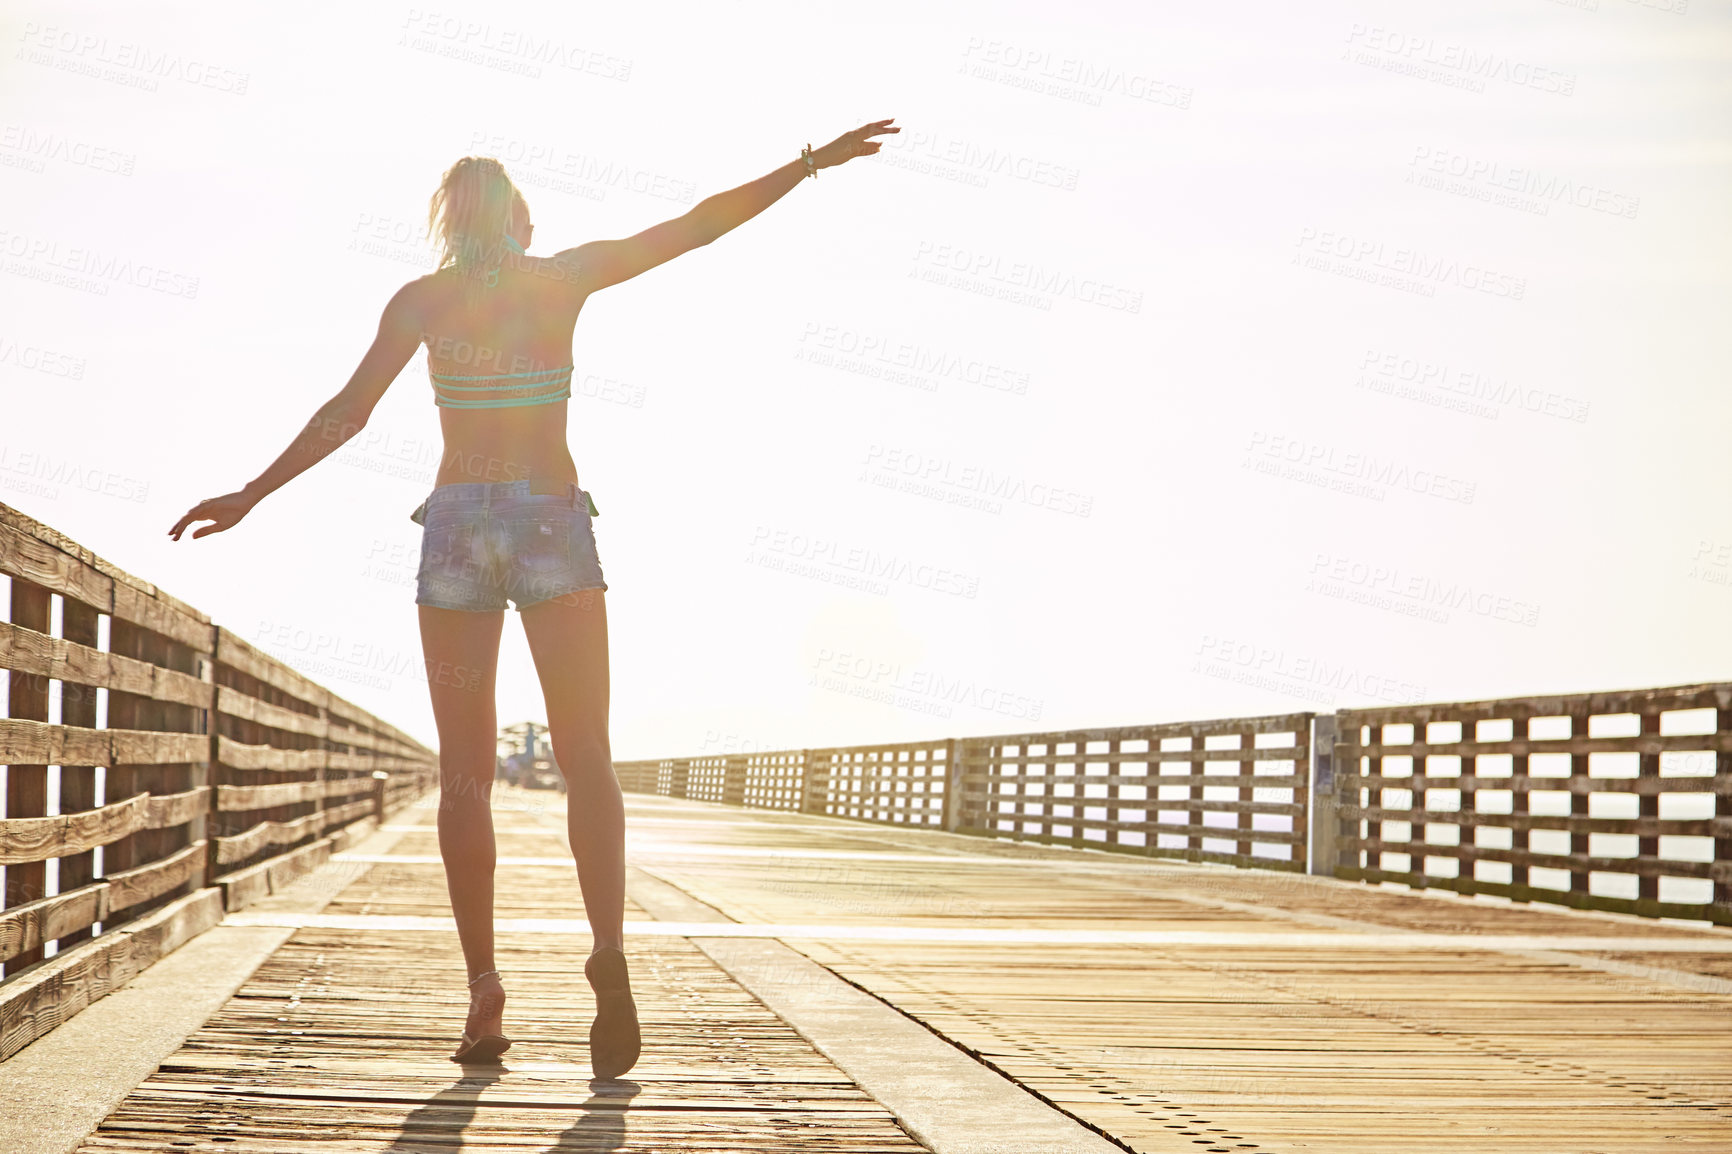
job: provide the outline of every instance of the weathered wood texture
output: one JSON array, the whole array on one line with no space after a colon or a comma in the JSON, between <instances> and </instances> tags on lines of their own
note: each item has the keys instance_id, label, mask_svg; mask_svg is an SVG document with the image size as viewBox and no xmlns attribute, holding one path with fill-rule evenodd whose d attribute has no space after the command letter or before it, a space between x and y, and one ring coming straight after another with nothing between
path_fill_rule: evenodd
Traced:
<instances>
[{"instance_id":1,"label":"weathered wood texture","mask_svg":"<svg viewBox=\"0 0 1732 1154\"><path fill-rule=\"evenodd\" d=\"M1714 978L1732 959L1728 931L1485 898L1372 886L1286 872L1099 855L787 814L758 814L638 795L629 797L630 861L742 923L872 928L872 940L789 939L788 943L1132 1150L1374 1154L1654 1154L1674 1150L1720 1151L1732 1145L1732 983ZM1665 945L1679 938L1715 943L1714 953L1455 950L1402 944L1434 933L1530 936L1541 941L1609 937ZM1064 935L1104 930L1227 932L1253 939L1231 947L1070 943ZM1045 930L1051 941L921 942L927 930ZM1318 942L1313 935L1386 934L1387 945L1353 950ZM429 853L430 832L399 851ZM1719 992L1691 989L1702 978Z\"/></svg>"},{"instance_id":2,"label":"weathered wood texture","mask_svg":"<svg viewBox=\"0 0 1732 1154\"><path fill-rule=\"evenodd\" d=\"M0 719L0 764L5 766L8 808L0 824L0 864L6 874L5 905L0 910L0 1057L109 987L69 947L108 936L207 888L232 910L257 891L263 864L280 862L277 873L330 852L330 837L345 826L402 806L437 782L437 755L400 731L334 695L211 622L210 618L10 507L0 503L0 581L10 588L0 629L0 670L7 671L6 717ZM15 984L43 966L61 975L52 983ZM46 862L59 860L59 884L50 890ZM50 700L59 700L59 720L50 722ZM51 813L51 782L57 774L59 790ZM65 1002L59 1009L41 1002L50 995Z\"/></svg>"},{"instance_id":3,"label":"weathered wood texture","mask_svg":"<svg viewBox=\"0 0 1732 1154\"><path fill-rule=\"evenodd\" d=\"M1336 747L1339 876L1657 916L1703 918L1732 925L1732 683L1636 691L1357 710L1340 713Z\"/></svg>"},{"instance_id":4,"label":"weathered wood texture","mask_svg":"<svg viewBox=\"0 0 1732 1154\"><path fill-rule=\"evenodd\" d=\"M124 1099L78 1149L86 1154L171 1149L175 1140L197 1148L286 1153L447 1150L776 1154L918 1154L922 1150L881 1106L686 940L673 938L630 942L633 985L644 1032L644 1057L625 1081L591 1081L586 1040L594 1003L582 975L588 937L498 933L496 958L508 991L505 1026L514 1043L499 1067L460 1067L449 1061L467 1009L464 961L454 932L302 929L251 975L227 1004ZM325 913L449 915L446 882L437 863L376 864L337 894ZM500 916L583 916L574 870L565 866L505 865L498 870L496 907ZM502 854L547 853L550 838L526 814L495 804ZM414 834L409 852L425 853L427 837Z\"/></svg>"},{"instance_id":5,"label":"weathered wood texture","mask_svg":"<svg viewBox=\"0 0 1732 1154\"><path fill-rule=\"evenodd\" d=\"M742 923L871 928L872 939L791 937L790 944L1033 1093L1133 1150L1245 1154L1334 1150L1349 1154L1638 1154L1723 1150L1732 1127L1732 994L1679 986L1732 956L1728 931L1454 895L1379 888L1285 872L1112 856L788 812L758 812L636 794L628 796L629 863ZM627 948L644 1025L644 1057L624 1082L592 1082L584 1043L593 1003L581 975L588 933L529 933L503 925L496 938L512 1047L499 1067L460 1069L447 1061L465 1010L464 960L450 928L405 929L392 918L450 913L436 830L414 816L385 859L345 878L324 914L382 919L378 926L300 928L198 1032L125 1097L79 1147L79 1154L188 1147L293 1154L439 1150L881 1154L919 1150L881 1106L682 937L627 933ZM550 852L566 824L557 793L499 788L495 797L497 917L582 920L581 898L569 856ZM1420 941L1436 933L1625 940L1643 964L1608 972L1598 954L1441 948ZM1067 934L1129 929L1226 932L1246 940L1230 947L1075 944ZM1029 942L919 940L924 931L1012 927L1034 931ZM1372 948L1328 944L1369 930L1386 940ZM296 909L293 890L259 903L271 913ZM1713 953L1665 952L1681 942L1712 945ZM628 928L649 916L628 899Z\"/></svg>"}]
</instances>

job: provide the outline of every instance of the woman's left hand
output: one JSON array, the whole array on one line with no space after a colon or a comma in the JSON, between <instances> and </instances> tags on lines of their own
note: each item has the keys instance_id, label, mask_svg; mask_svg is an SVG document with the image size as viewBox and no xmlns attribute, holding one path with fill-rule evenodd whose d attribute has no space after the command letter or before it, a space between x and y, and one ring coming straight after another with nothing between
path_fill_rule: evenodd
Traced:
<instances>
[{"instance_id":1,"label":"woman's left hand","mask_svg":"<svg viewBox=\"0 0 1732 1154\"><path fill-rule=\"evenodd\" d=\"M195 539L228 529L239 522L256 505L256 499L242 492L236 492L205 500L196 505L183 516L168 533L176 542L191 522L209 520L212 524L196 530L192 535Z\"/></svg>"}]
</instances>

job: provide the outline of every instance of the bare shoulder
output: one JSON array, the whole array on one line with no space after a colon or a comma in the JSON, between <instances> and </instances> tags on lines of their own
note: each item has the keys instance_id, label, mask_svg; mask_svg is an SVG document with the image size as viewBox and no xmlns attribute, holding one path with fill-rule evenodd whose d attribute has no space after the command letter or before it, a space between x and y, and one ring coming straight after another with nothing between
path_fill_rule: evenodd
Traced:
<instances>
[{"instance_id":1,"label":"bare shoulder","mask_svg":"<svg viewBox=\"0 0 1732 1154\"><path fill-rule=\"evenodd\" d=\"M403 284L393 295L387 303L382 318L382 327L409 329L419 332L435 283L436 273L422 276Z\"/></svg>"},{"instance_id":2,"label":"bare shoulder","mask_svg":"<svg viewBox=\"0 0 1732 1154\"><path fill-rule=\"evenodd\" d=\"M603 266L605 259L603 247L609 242L597 241L562 250L547 259L549 265L563 281L583 291L591 291L596 286L584 283L587 276Z\"/></svg>"}]
</instances>

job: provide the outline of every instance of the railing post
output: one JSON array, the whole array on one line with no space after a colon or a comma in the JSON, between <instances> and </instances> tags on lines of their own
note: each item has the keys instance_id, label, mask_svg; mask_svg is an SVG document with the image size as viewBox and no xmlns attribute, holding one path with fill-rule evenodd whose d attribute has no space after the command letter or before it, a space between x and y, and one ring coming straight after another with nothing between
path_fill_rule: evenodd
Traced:
<instances>
[{"instance_id":1,"label":"railing post","mask_svg":"<svg viewBox=\"0 0 1732 1154\"><path fill-rule=\"evenodd\" d=\"M802 749L801 754L802 767L801 778L801 796L799 812L811 814L823 814L825 809L825 800L824 793L827 787L827 768L825 780L819 781L813 749Z\"/></svg>"},{"instance_id":2,"label":"railing post","mask_svg":"<svg viewBox=\"0 0 1732 1154\"><path fill-rule=\"evenodd\" d=\"M1338 730L1337 716L1319 714L1312 717L1310 738L1311 756L1308 823L1309 831L1308 874L1333 876L1338 863L1340 824L1337 817L1335 746Z\"/></svg>"},{"instance_id":3,"label":"railing post","mask_svg":"<svg viewBox=\"0 0 1732 1154\"><path fill-rule=\"evenodd\" d=\"M749 768L747 756L742 754L725 756L721 797L722 803L744 807Z\"/></svg>"},{"instance_id":4,"label":"railing post","mask_svg":"<svg viewBox=\"0 0 1732 1154\"><path fill-rule=\"evenodd\" d=\"M940 827L950 832L955 830L960 819L959 804L960 778L957 759L959 742L954 738L947 738L945 742L945 770Z\"/></svg>"},{"instance_id":5,"label":"railing post","mask_svg":"<svg viewBox=\"0 0 1732 1154\"><path fill-rule=\"evenodd\" d=\"M385 771L376 770L372 772L373 788L374 813L378 826L382 828L385 824L386 814L386 789L389 776Z\"/></svg>"}]
</instances>

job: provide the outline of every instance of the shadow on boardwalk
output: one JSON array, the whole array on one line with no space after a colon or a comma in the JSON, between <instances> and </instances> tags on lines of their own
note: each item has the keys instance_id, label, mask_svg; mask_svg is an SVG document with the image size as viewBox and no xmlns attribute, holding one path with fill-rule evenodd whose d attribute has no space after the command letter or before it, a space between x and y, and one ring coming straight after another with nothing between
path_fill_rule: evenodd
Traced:
<instances>
[{"instance_id":1,"label":"shadow on boardwalk","mask_svg":"<svg viewBox=\"0 0 1732 1154\"><path fill-rule=\"evenodd\" d=\"M480 1073L467 1073L416 1108L403 1120L402 1131L382 1154L447 1154L462 1147L461 1135L475 1119L485 1090L501 1081L510 1068L500 1067L469 1067ZM580 1105L578 1119L547 1148L547 1154L605 1154L626 1148L626 1108L642 1087L630 1080L591 1080L591 1097Z\"/></svg>"}]
</instances>

